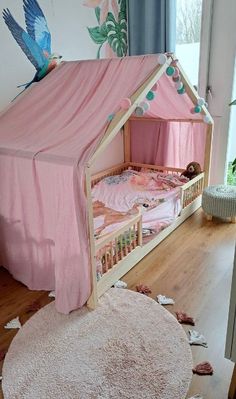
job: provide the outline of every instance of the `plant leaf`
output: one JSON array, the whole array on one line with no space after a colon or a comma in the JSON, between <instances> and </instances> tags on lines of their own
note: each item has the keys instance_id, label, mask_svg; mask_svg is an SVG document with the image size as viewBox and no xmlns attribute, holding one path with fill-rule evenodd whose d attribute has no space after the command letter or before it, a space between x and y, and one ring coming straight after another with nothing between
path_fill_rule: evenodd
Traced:
<instances>
[{"instance_id":1,"label":"plant leaf","mask_svg":"<svg viewBox=\"0 0 236 399\"><path fill-rule=\"evenodd\" d=\"M236 171L236 157L232 163L232 172L235 173Z\"/></svg>"},{"instance_id":2,"label":"plant leaf","mask_svg":"<svg viewBox=\"0 0 236 399\"><path fill-rule=\"evenodd\" d=\"M236 99L230 103L229 106L234 105L236 105Z\"/></svg>"},{"instance_id":3,"label":"plant leaf","mask_svg":"<svg viewBox=\"0 0 236 399\"><path fill-rule=\"evenodd\" d=\"M97 44L102 44L107 40L107 36L102 32L99 26L91 28L87 28L90 36L93 41Z\"/></svg>"},{"instance_id":4,"label":"plant leaf","mask_svg":"<svg viewBox=\"0 0 236 399\"><path fill-rule=\"evenodd\" d=\"M97 21L100 25L100 15L101 11L100 7L96 7L95 9L95 13L97 20Z\"/></svg>"},{"instance_id":5,"label":"plant leaf","mask_svg":"<svg viewBox=\"0 0 236 399\"><path fill-rule=\"evenodd\" d=\"M125 17L124 19L124 14L120 12L118 18L118 23L116 20L114 16L111 12L109 12L106 20L107 36L108 42L113 51L115 52L118 57L122 57L126 55L127 51L127 25Z\"/></svg>"}]
</instances>

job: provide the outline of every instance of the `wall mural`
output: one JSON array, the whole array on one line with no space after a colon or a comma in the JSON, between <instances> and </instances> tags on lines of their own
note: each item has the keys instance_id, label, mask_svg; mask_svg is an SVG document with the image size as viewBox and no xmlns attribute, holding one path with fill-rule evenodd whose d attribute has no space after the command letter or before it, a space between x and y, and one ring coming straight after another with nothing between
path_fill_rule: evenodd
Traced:
<instances>
[{"instance_id":1,"label":"wall mural","mask_svg":"<svg viewBox=\"0 0 236 399\"><path fill-rule=\"evenodd\" d=\"M17 87L24 87L24 90L30 86L34 82L38 82L52 70L56 67L62 58L59 54L51 52L51 35L47 25L46 19L37 1L38 0L23 0L23 11L24 9L26 28L27 32L18 24L8 9L3 9L3 18L11 33L22 50L36 69L35 75L31 81Z\"/></svg>"},{"instance_id":2,"label":"wall mural","mask_svg":"<svg viewBox=\"0 0 236 399\"><path fill-rule=\"evenodd\" d=\"M98 25L94 27L88 27L88 31L90 36L94 43L99 45L97 53L97 58L101 58L101 50L104 45L105 49L105 57L121 57L127 55L127 21L126 4L126 0L85 0L83 5L94 9Z\"/></svg>"}]
</instances>

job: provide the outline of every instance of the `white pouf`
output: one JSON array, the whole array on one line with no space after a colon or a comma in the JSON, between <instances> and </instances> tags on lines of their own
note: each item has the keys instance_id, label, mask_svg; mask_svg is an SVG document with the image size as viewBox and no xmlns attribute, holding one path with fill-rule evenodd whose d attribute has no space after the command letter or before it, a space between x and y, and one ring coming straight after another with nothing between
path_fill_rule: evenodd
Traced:
<instances>
[{"instance_id":1,"label":"white pouf","mask_svg":"<svg viewBox=\"0 0 236 399\"><path fill-rule=\"evenodd\" d=\"M215 186L210 186L204 189L202 197L202 207L206 215L208 220L211 220L213 216L224 218L230 218L234 224L236 221L236 187L232 186L222 185L213 185Z\"/></svg>"}]
</instances>

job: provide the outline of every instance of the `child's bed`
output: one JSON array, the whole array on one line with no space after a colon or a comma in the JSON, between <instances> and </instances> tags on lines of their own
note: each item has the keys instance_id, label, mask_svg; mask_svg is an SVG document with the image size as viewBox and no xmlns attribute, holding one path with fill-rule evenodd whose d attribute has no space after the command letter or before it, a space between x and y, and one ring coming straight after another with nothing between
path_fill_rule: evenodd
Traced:
<instances>
[{"instance_id":1,"label":"child's bed","mask_svg":"<svg viewBox=\"0 0 236 399\"><path fill-rule=\"evenodd\" d=\"M190 181L181 175L182 169L164 167L127 162L93 176L92 181L92 191L96 271L98 298L110 286L130 269L140 259L144 256L190 215L199 205L204 182L204 172Z\"/></svg>"}]
</instances>

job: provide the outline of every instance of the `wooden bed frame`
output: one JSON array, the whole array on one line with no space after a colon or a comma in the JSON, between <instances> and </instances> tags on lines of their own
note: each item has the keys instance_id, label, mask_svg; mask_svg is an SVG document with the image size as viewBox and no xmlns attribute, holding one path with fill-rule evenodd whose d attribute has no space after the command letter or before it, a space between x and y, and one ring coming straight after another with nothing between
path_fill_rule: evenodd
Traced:
<instances>
[{"instance_id":1,"label":"wooden bed frame","mask_svg":"<svg viewBox=\"0 0 236 399\"><path fill-rule=\"evenodd\" d=\"M181 213L173 223L156 235L150 241L143 245L142 228L142 216L141 211L128 221L122 224L120 228L98 239L94 238L94 246L95 268L97 268L97 262L102 261L103 271L101 278L97 281L97 269L94 277L96 286L96 297L93 298L94 303L92 307L96 306L97 300L101 296L118 280L125 274L147 254L197 209L198 209L201 203L201 196L204 185L204 174L203 172L180 187ZM119 174L130 167L135 170L139 170L142 168L146 168L171 174L174 173L181 174L185 169L166 167L128 162L126 162L94 175L91 180L92 187L101 180L106 177Z\"/></svg>"},{"instance_id":2,"label":"wooden bed frame","mask_svg":"<svg viewBox=\"0 0 236 399\"><path fill-rule=\"evenodd\" d=\"M115 114L97 148L91 157L85 169L85 178L89 227L92 292L87 304L91 308L95 308L98 303L98 298L102 295L118 280L123 276L195 211L201 206L201 194L204 187L208 185L211 156L211 151L214 122L206 107L202 106L201 114L208 116L209 123L206 126L206 131L204 161L204 173L202 173L181 187L181 201L182 211L175 221L169 226L163 230L147 243L143 245L142 240L142 219L141 212L137 214L119 229L104 237L96 240L94 236L93 215L93 211L91 190L94 185L102 179L107 176L119 174L130 166L138 170L143 167L170 173L180 173L184 170L168 167L131 163L131 147L130 120L135 119L132 115L135 109L153 86L165 72L167 67L174 59L176 65L180 71L181 79L184 85L186 93L193 103L197 103L199 96L197 92L190 82L177 59L173 55L168 57L166 63L162 65L158 65L144 83L130 97L131 105L128 110L120 110ZM123 127L124 135L124 162L100 173L93 175L92 168L105 149ZM103 259L103 274L100 280L97 282L97 259ZM175 122L205 123L202 120L198 120L194 119L174 119ZM161 119L155 118L139 117L138 121L156 120L160 121ZM165 122L172 121L167 119Z\"/></svg>"}]
</instances>

